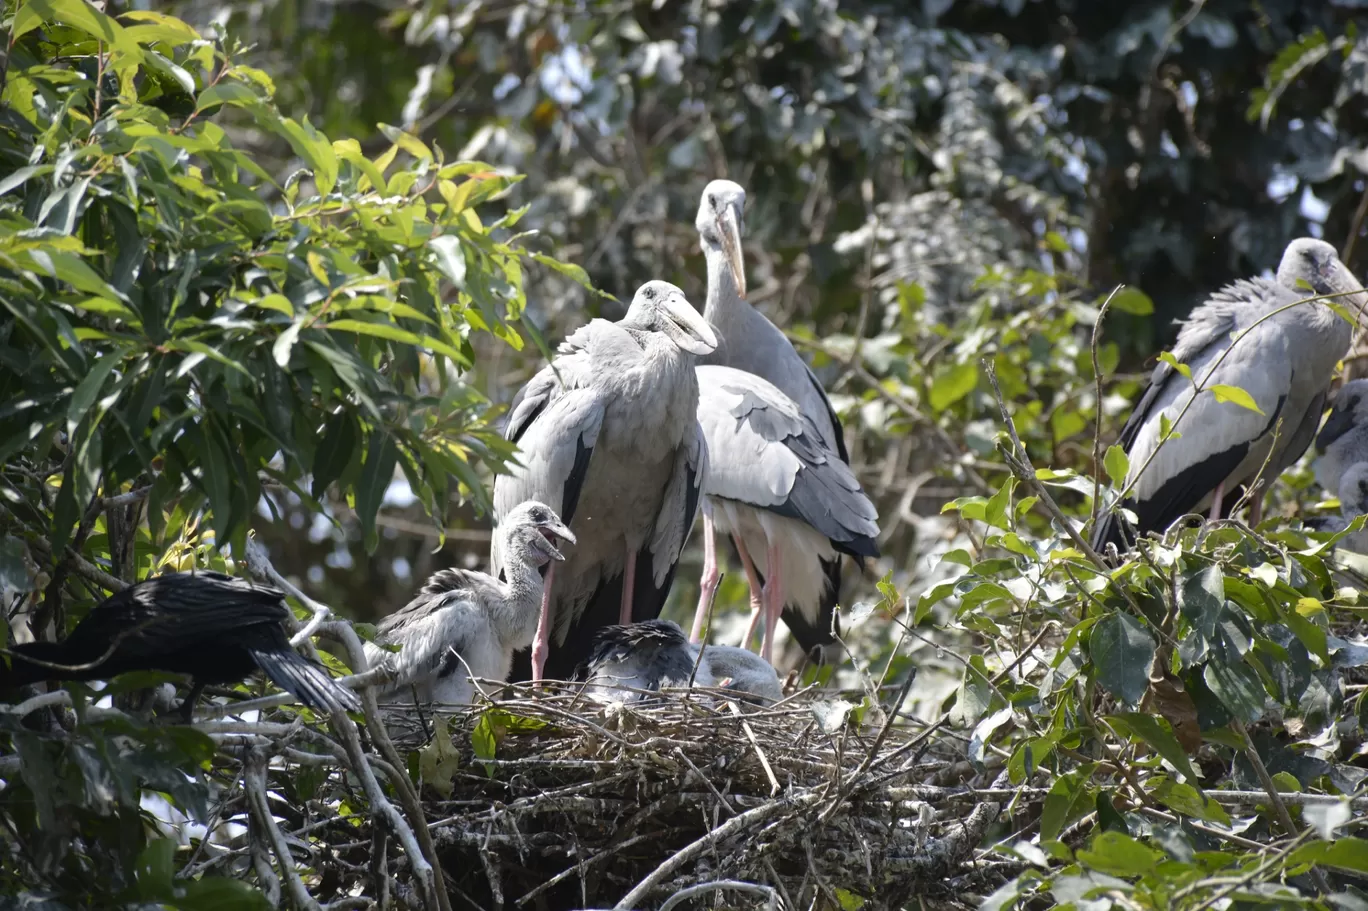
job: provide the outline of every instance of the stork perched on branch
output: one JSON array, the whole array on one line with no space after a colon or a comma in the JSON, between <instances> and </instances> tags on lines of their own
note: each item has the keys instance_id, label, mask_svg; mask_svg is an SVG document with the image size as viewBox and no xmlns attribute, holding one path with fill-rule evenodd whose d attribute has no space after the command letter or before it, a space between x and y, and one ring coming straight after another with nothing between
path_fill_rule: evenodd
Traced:
<instances>
[{"instance_id":1,"label":"stork perched on branch","mask_svg":"<svg viewBox=\"0 0 1368 911\"><path fill-rule=\"evenodd\" d=\"M1191 373L1191 379L1166 361L1159 364L1119 438L1129 457L1125 505L1139 518L1135 532L1161 531L1182 515L1206 510L1212 519L1226 516L1258 477L1269 481L1300 458L1317 431L1337 362L1347 353L1355 328L1316 296L1336 295L1331 301L1357 314L1366 302L1362 287L1328 243L1303 237L1288 245L1274 280L1255 278L1233 282L1197 308L1184 323L1171 356ZM1094 531L1093 546L1101 550L1109 541L1125 551L1135 539L1116 510L1104 513ZM1253 491L1251 524L1259 522L1263 491ZM1241 405L1232 389L1246 392L1258 410ZM1166 425L1174 434L1164 440Z\"/></svg>"}]
</instances>

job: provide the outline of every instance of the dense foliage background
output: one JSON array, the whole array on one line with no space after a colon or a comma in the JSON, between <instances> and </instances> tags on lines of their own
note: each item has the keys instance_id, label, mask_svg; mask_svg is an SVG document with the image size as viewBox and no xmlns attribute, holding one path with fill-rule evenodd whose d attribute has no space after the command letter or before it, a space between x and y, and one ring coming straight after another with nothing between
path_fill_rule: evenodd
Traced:
<instances>
[{"instance_id":1,"label":"dense foliage background","mask_svg":"<svg viewBox=\"0 0 1368 911\"><path fill-rule=\"evenodd\" d=\"M845 421L853 460L880 510L885 558L845 593L856 620L844 684L877 667L890 683L920 667L909 710L963 731L974 772L1004 769L1050 795L1000 834L1022 867L977 886L1071 901L1097 886L1131 907L1201 907L1230 898L1291 903L1348 885L1303 875L1313 863L1366 872L1362 843L1339 836L1349 804L1246 806L1236 820L1197 788L1353 790L1362 776L1360 647L1348 644L1359 596L1294 523L1319 497L1303 467L1275 487L1271 527L1180 533L1115 573L1103 571L1044 507L1089 516L1097 466L1153 353L1173 339L1173 320L1226 280L1271 268L1292 236L1325 236L1360 276L1368 263L1368 18L1355 0L1086 3L1079 0L552 2L365 3L306 0L91 7L82 0L7 0L0 138L0 576L12 625L52 636L115 586L166 565L224 565L221 544L240 554L250 530L285 576L357 621L398 608L435 567L485 563L485 489L510 453L497 434L500 409L558 339L595 314L616 318L640 281L664 277L701 302L705 277L692 217L707 179L727 175L746 186L751 297L810 354ZM0 733L27 763L47 757L49 779L17 778L0 793L0 837L24 862L4 865L4 892L56 890L71 907L157 901L199 908L181 885L205 852L153 839L139 812L141 785L204 821L215 742L192 733L94 723L72 743L0 715ZM670 609L679 619L695 597L699 555L690 552ZM988 359L1024 449L1006 451ZM1074 856L1054 838L1080 819L1098 842ZM729 577L720 606L742 606L745 590ZM1118 283L1099 336L1099 307Z\"/></svg>"}]
</instances>

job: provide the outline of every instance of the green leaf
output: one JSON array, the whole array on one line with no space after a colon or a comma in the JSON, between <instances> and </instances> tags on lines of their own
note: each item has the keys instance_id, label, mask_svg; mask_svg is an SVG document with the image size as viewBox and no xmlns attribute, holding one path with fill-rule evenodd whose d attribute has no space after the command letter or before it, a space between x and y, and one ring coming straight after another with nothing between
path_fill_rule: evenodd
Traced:
<instances>
[{"instance_id":1,"label":"green leaf","mask_svg":"<svg viewBox=\"0 0 1368 911\"><path fill-rule=\"evenodd\" d=\"M1142 291L1134 287L1126 286L1117 291L1111 298L1111 309L1140 316L1147 316L1153 314L1154 306L1152 299Z\"/></svg>"},{"instance_id":2,"label":"green leaf","mask_svg":"<svg viewBox=\"0 0 1368 911\"><path fill-rule=\"evenodd\" d=\"M1168 762L1191 783L1199 780L1197 772L1191 764L1188 756L1175 737L1167 721L1147 714L1132 712L1107 717L1107 721L1124 734L1143 741Z\"/></svg>"},{"instance_id":3,"label":"green leaf","mask_svg":"<svg viewBox=\"0 0 1368 911\"><path fill-rule=\"evenodd\" d=\"M101 12L84 0L28 0L18 6L9 40L10 46L22 35L45 22L55 22L72 27L110 46L119 56L118 67L137 65L143 61L142 50L117 21Z\"/></svg>"},{"instance_id":4,"label":"green leaf","mask_svg":"<svg viewBox=\"0 0 1368 911\"><path fill-rule=\"evenodd\" d=\"M928 402L934 411L940 412L967 396L977 386L979 374L978 365L973 361L959 364L937 371L928 394Z\"/></svg>"},{"instance_id":5,"label":"green leaf","mask_svg":"<svg viewBox=\"0 0 1368 911\"><path fill-rule=\"evenodd\" d=\"M1191 817L1226 826L1230 826L1230 818L1222 806L1213 799L1204 795L1195 787L1189 784L1177 782L1166 776L1158 776L1158 780L1150 780L1151 795L1174 811Z\"/></svg>"},{"instance_id":6,"label":"green leaf","mask_svg":"<svg viewBox=\"0 0 1368 911\"><path fill-rule=\"evenodd\" d=\"M1086 866L1103 873L1121 877L1142 875L1153 871L1162 856L1128 835L1117 832L1103 832L1094 839L1090 849L1080 849L1077 853L1078 860Z\"/></svg>"},{"instance_id":7,"label":"green leaf","mask_svg":"<svg viewBox=\"0 0 1368 911\"><path fill-rule=\"evenodd\" d=\"M264 894L248 883L228 877L206 877L199 880L178 880L182 895L172 903L180 911L268 911L273 907Z\"/></svg>"},{"instance_id":8,"label":"green leaf","mask_svg":"<svg viewBox=\"0 0 1368 911\"><path fill-rule=\"evenodd\" d=\"M488 760L496 759L498 740L493 717L493 709L487 709L482 713L480 718L472 730L472 744L473 752L476 758L483 761L488 776L493 777L495 768Z\"/></svg>"},{"instance_id":9,"label":"green leaf","mask_svg":"<svg viewBox=\"0 0 1368 911\"><path fill-rule=\"evenodd\" d=\"M74 434L76 427L94 404L111 372L120 364L121 358L113 353L108 353L95 359L95 363L73 393L67 409L67 434Z\"/></svg>"},{"instance_id":10,"label":"green leaf","mask_svg":"<svg viewBox=\"0 0 1368 911\"><path fill-rule=\"evenodd\" d=\"M1355 837L1345 837L1336 840L1323 854L1320 861L1324 865L1347 870L1360 875L1368 875L1368 841Z\"/></svg>"},{"instance_id":11,"label":"green leaf","mask_svg":"<svg viewBox=\"0 0 1368 911\"><path fill-rule=\"evenodd\" d=\"M1009 474L999 489L986 503L984 509L984 520L988 525L1006 530L1010 528L1008 517L1011 496L1015 486L1015 477Z\"/></svg>"},{"instance_id":12,"label":"green leaf","mask_svg":"<svg viewBox=\"0 0 1368 911\"><path fill-rule=\"evenodd\" d=\"M378 537L375 526L375 519L385 493L393 479L398 457L398 453L392 438L385 431L377 431L372 434L356 496L356 511L362 527L367 553L373 553L378 543Z\"/></svg>"},{"instance_id":13,"label":"green leaf","mask_svg":"<svg viewBox=\"0 0 1368 911\"><path fill-rule=\"evenodd\" d=\"M470 366L468 359L456 349L444 342L427 335L422 336L389 323L369 322L351 319L339 319L326 324L326 328L333 331L343 331L375 337L423 348L442 355L463 366Z\"/></svg>"},{"instance_id":14,"label":"green leaf","mask_svg":"<svg viewBox=\"0 0 1368 911\"><path fill-rule=\"evenodd\" d=\"M1138 704L1148 685L1148 677L1156 646L1153 635L1128 613L1116 612L1102 618L1092 629L1089 638L1089 650L1099 683L1115 696L1130 705Z\"/></svg>"},{"instance_id":15,"label":"green leaf","mask_svg":"<svg viewBox=\"0 0 1368 911\"><path fill-rule=\"evenodd\" d=\"M155 899L168 896L171 892L176 842L169 838L158 838L148 842L140 854L134 873L140 895L147 899Z\"/></svg>"},{"instance_id":16,"label":"green leaf","mask_svg":"<svg viewBox=\"0 0 1368 911\"><path fill-rule=\"evenodd\" d=\"M460 237L446 233L430 239L426 245L433 251L438 269L459 289L464 287L466 278L467 264Z\"/></svg>"},{"instance_id":17,"label":"green leaf","mask_svg":"<svg viewBox=\"0 0 1368 911\"><path fill-rule=\"evenodd\" d=\"M1089 785L1094 765L1089 763L1057 777L1044 800L1040 821L1042 842L1056 839L1065 827L1088 811L1093 801L1094 791Z\"/></svg>"},{"instance_id":18,"label":"green leaf","mask_svg":"<svg viewBox=\"0 0 1368 911\"><path fill-rule=\"evenodd\" d=\"M434 723L434 736L427 746L419 750L419 768L425 785L431 788L445 798L449 798L453 789L452 779L460 767L459 753L453 745L449 726L450 719L444 716L437 716ZM493 758L492 754L481 758Z\"/></svg>"},{"instance_id":19,"label":"green leaf","mask_svg":"<svg viewBox=\"0 0 1368 911\"><path fill-rule=\"evenodd\" d=\"M1184 577L1178 593L1178 605L1183 616L1193 631L1205 638L1210 638L1215 635L1216 628L1225 606L1225 578L1220 564L1212 563Z\"/></svg>"},{"instance_id":20,"label":"green leaf","mask_svg":"<svg viewBox=\"0 0 1368 911\"><path fill-rule=\"evenodd\" d=\"M1120 445L1112 445L1107 450L1104 459L1104 466L1107 473L1114 486L1119 488L1124 487L1129 470L1129 460L1126 452Z\"/></svg>"},{"instance_id":21,"label":"green leaf","mask_svg":"<svg viewBox=\"0 0 1368 911\"><path fill-rule=\"evenodd\" d=\"M529 255L532 260L553 270L569 278L588 290L597 292L584 269L577 265L562 262L552 257L538 253L534 253Z\"/></svg>"},{"instance_id":22,"label":"green leaf","mask_svg":"<svg viewBox=\"0 0 1368 911\"><path fill-rule=\"evenodd\" d=\"M343 410L328 420L321 443L316 450L312 470L311 494L316 498L321 497L328 487L341 476L352 460L359 438L359 431L355 417L348 410Z\"/></svg>"},{"instance_id":23,"label":"green leaf","mask_svg":"<svg viewBox=\"0 0 1368 911\"><path fill-rule=\"evenodd\" d=\"M1229 402L1262 415L1264 413L1250 394L1243 389L1238 387L1224 384L1216 384L1209 387L1210 391L1219 403Z\"/></svg>"},{"instance_id":24,"label":"green leaf","mask_svg":"<svg viewBox=\"0 0 1368 911\"><path fill-rule=\"evenodd\" d=\"M1185 364L1179 362L1171 352L1165 351L1158 356L1159 361L1167 364L1191 382L1192 376L1190 368Z\"/></svg>"},{"instance_id":25,"label":"green leaf","mask_svg":"<svg viewBox=\"0 0 1368 911\"><path fill-rule=\"evenodd\" d=\"M1263 715L1265 703L1265 692L1256 673L1244 663L1228 664L1213 662L1207 665L1203 673L1203 679L1225 708L1246 723L1254 723Z\"/></svg>"}]
</instances>

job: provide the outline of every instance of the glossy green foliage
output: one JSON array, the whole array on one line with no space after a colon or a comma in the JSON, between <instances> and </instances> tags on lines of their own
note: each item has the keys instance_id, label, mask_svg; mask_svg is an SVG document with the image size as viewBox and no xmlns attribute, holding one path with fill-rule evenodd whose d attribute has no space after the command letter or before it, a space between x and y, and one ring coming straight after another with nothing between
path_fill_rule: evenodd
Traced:
<instances>
[{"instance_id":1,"label":"glossy green foliage","mask_svg":"<svg viewBox=\"0 0 1368 911\"><path fill-rule=\"evenodd\" d=\"M397 465L424 506L440 523L453 492L485 502L479 468L498 468L510 451L487 426L488 401L460 378L472 362L471 333L489 332L516 348L523 344L516 325L524 306L523 249L506 241L518 212L482 216L488 202L518 179L478 162L452 162L411 135L387 127L388 147L368 157L355 140L329 140L307 121L283 117L273 105L271 79L177 21L147 12L112 20L76 0L20 7L4 96L7 113L0 150L8 174L0 184L0 303L8 312L0 355L0 456L28 468L5 476L12 504L41 504L33 484L52 477L50 513L23 512L60 554L95 495L150 484L153 514L185 499L203 502L218 542L241 541L265 483L283 485L311 503L334 485L356 511L373 548L374 516ZM279 183L238 147L218 121L228 108L291 147L298 166Z\"/></svg>"}]
</instances>

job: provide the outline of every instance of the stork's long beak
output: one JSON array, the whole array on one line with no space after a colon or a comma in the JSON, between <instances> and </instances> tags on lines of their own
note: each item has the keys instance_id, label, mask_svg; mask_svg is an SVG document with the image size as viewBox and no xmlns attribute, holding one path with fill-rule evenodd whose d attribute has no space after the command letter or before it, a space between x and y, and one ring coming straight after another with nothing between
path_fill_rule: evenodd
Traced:
<instances>
[{"instance_id":1,"label":"stork's long beak","mask_svg":"<svg viewBox=\"0 0 1368 911\"><path fill-rule=\"evenodd\" d=\"M699 356L708 354L717 349L719 343L714 330L704 317L681 295L670 295L663 304L666 334L684 350Z\"/></svg>"},{"instance_id":2,"label":"stork's long beak","mask_svg":"<svg viewBox=\"0 0 1368 911\"><path fill-rule=\"evenodd\" d=\"M744 300L747 292L743 252L739 227L737 222L735 209L728 205L716 218L716 229L739 296Z\"/></svg>"},{"instance_id":3,"label":"stork's long beak","mask_svg":"<svg viewBox=\"0 0 1368 911\"><path fill-rule=\"evenodd\" d=\"M560 520L556 519L537 526L541 536L541 544L539 548L546 557L558 561L565 561L564 556L554 543L557 538L572 544L578 543L575 536Z\"/></svg>"}]
</instances>

